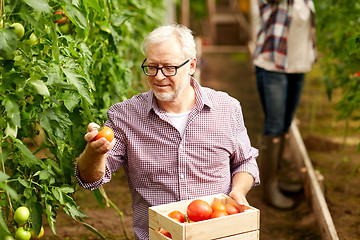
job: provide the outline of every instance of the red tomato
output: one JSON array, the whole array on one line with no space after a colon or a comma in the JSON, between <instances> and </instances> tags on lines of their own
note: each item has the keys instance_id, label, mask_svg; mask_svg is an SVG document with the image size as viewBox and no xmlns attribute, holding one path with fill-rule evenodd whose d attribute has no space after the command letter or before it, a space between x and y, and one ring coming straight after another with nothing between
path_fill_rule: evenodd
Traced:
<instances>
[{"instance_id":1,"label":"red tomato","mask_svg":"<svg viewBox=\"0 0 360 240\"><path fill-rule=\"evenodd\" d=\"M179 211L173 211L171 212L167 215L171 218L179 220L179 222L184 223L185 221L185 215Z\"/></svg>"},{"instance_id":2,"label":"red tomato","mask_svg":"<svg viewBox=\"0 0 360 240\"><path fill-rule=\"evenodd\" d=\"M225 211L226 213L226 208L224 204L220 202L214 202L211 206L213 212L218 211Z\"/></svg>"},{"instance_id":3,"label":"red tomato","mask_svg":"<svg viewBox=\"0 0 360 240\"><path fill-rule=\"evenodd\" d=\"M209 218L212 212L212 209L210 205L205 201L199 199L195 199L197 200L194 200L188 205L187 210L187 215L189 218L191 220L196 221L194 222L205 220Z\"/></svg>"},{"instance_id":4,"label":"red tomato","mask_svg":"<svg viewBox=\"0 0 360 240\"><path fill-rule=\"evenodd\" d=\"M226 216L228 216L228 213L226 211L222 211L216 210L218 211L214 211L210 216L210 219L221 217Z\"/></svg>"},{"instance_id":5,"label":"red tomato","mask_svg":"<svg viewBox=\"0 0 360 240\"><path fill-rule=\"evenodd\" d=\"M106 127L102 127L98 133L92 140L93 141L95 141L103 137L107 139L106 140L110 142L112 141L114 137L114 133L112 129L108 127L104 126Z\"/></svg>"},{"instance_id":6,"label":"red tomato","mask_svg":"<svg viewBox=\"0 0 360 240\"><path fill-rule=\"evenodd\" d=\"M352 75L355 77L360 77L360 72L356 72Z\"/></svg>"},{"instance_id":7,"label":"red tomato","mask_svg":"<svg viewBox=\"0 0 360 240\"><path fill-rule=\"evenodd\" d=\"M64 10L62 9L58 9L54 14L54 16L59 15L63 18L58 19L60 18L58 17L57 16L56 20L54 20L54 23L57 23L59 25L63 25L61 24L67 23L68 19L68 18Z\"/></svg>"},{"instance_id":8,"label":"red tomato","mask_svg":"<svg viewBox=\"0 0 360 240\"><path fill-rule=\"evenodd\" d=\"M228 203L228 204L225 205L227 213L229 214L227 215L237 214L235 213L240 213L239 209L233 204Z\"/></svg>"},{"instance_id":9,"label":"red tomato","mask_svg":"<svg viewBox=\"0 0 360 240\"><path fill-rule=\"evenodd\" d=\"M161 228L159 232L160 233L169 238L172 239L172 237L170 233L164 229Z\"/></svg>"}]
</instances>

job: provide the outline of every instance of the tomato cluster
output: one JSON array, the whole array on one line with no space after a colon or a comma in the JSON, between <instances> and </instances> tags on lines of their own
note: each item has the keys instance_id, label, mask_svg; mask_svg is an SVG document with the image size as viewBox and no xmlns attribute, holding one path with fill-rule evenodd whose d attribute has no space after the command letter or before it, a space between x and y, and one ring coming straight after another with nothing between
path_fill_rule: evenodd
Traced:
<instances>
[{"instance_id":1,"label":"tomato cluster","mask_svg":"<svg viewBox=\"0 0 360 240\"><path fill-rule=\"evenodd\" d=\"M14 218L13 218L17 226L17 228L15 232L15 239L17 240L21 240L40 239L44 234L44 229L42 226L39 234L36 234L34 230L32 227L29 231L29 220L30 212L28 208L24 206L21 206L16 209L14 214ZM4 240L14 240L13 236L8 235L10 236L5 236Z\"/></svg>"},{"instance_id":2,"label":"tomato cluster","mask_svg":"<svg viewBox=\"0 0 360 240\"><path fill-rule=\"evenodd\" d=\"M240 205L239 208L233 204L230 203L224 204L221 202L213 202L211 205L207 202L203 200L199 199L195 199L188 205L186 210L186 214L176 210L169 213L168 217L172 218L172 219L181 223L187 222L189 223L202 221L210 219L217 218L234 214L240 213L250 208L245 205ZM172 239L171 235L167 230L160 228L159 232L169 238Z\"/></svg>"}]
</instances>

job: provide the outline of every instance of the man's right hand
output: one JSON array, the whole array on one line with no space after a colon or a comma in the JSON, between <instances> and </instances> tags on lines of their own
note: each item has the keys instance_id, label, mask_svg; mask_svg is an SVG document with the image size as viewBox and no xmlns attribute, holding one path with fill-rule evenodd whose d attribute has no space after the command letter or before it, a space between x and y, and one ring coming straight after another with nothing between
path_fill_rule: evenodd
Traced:
<instances>
[{"instance_id":1,"label":"man's right hand","mask_svg":"<svg viewBox=\"0 0 360 240\"><path fill-rule=\"evenodd\" d=\"M91 140L97 135L98 131L99 125L95 123L90 123L87 128L87 132L84 137L87 144L84 150L80 155L78 159L78 167L81 179L85 182L94 182L102 178L105 172L106 156L105 154L115 145L115 137L110 144L105 138L101 138L95 141Z\"/></svg>"},{"instance_id":2,"label":"man's right hand","mask_svg":"<svg viewBox=\"0 0 360 240\"><path fill-rule=\"evenodd\" d=\"M108 142L105 138L102 138L96 141L92 141L94 137L98 134L98 129L101 127L97 124L92 122L93 123L88 124L87 131L87 132L84 137L85 141L88 142L87 149L88 147L88 150L92 151L97 154L104 154L107 152L114 146L115 142L115 137L114 140L112 142Z\"/></svg>"}]
</instances>

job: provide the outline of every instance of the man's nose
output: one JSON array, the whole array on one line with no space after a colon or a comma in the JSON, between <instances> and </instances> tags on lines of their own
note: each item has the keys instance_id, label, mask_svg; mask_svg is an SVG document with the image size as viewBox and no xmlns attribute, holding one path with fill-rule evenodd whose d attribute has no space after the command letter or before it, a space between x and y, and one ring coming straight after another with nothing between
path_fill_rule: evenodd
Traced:
<instances>
[{"instance_id":1,"label":"man's nose","mask_svg":"<svg viewBox=\"0 0 360 240\"><path fill-rule=\"evenodd\" d=\"M162 69L158 69L157 73L154 77L157 79L163 79L167 77L163 74Z\"/></svg>"}]
</instances>

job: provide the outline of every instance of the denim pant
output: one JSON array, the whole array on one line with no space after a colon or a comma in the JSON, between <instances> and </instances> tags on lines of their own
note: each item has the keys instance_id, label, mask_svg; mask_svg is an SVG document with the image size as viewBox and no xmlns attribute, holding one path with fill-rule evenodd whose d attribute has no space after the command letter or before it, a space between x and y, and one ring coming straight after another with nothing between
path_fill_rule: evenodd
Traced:
<instances>
[{"instance_id":1,"label":"denim pant","mask_svg":"<svg viewBox=\"0 0 360 240\"><path fill-rule=\"evenodd\" d=\"M257 87L264 113L264 125L263 134L267 136L279 136L285 134L289 129L297 107L300 100L305 74L303 73L289 74L285 73L268 71L262 68L256 67L256 71Z\"/></svg>"}]
</instances>

